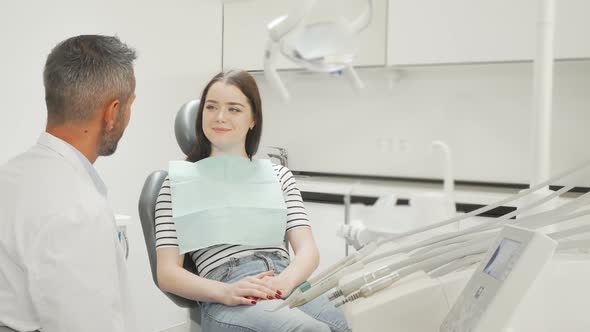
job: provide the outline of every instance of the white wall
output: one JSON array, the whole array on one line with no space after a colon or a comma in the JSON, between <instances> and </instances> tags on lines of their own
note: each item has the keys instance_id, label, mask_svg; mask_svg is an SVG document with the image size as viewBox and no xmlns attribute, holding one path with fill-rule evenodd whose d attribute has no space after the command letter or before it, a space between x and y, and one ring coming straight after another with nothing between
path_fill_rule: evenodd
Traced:
<instances>
[{"instance_id":1,"label":"white wall","mask_svg":"<svg viewBox=\"0 0 590 332\"><path fill-rule=\"evenodd\" d=\"M438 177L438 167L425 156L430 139L443 139L453 147L457 178L463 180L526 182L529 174L528 156L530 149L528 120L530 116L531 64L504 64L414 68L408 68L399 82L388 81L391 75L382 70L360 70L368 88L357 95L341 78L293 74L286 78L294 100L289 106L278 101L261 79L265 113L265 129L262 145L283 145L289 150L291 168L298 170L422 177ZM46 55L57 42L69 36L84 33L117 34L140 52L137 64L137 96L131 122L115 156L98 160L96 166L110 189L110 195L116 212L133 216L135 224L129 226L131 249L129 263L131 280L142 331L158 331L184 322L187 314L170 302L153 286L137 215L137 200L145 177L154 169L165 169L168 160L182 157L174 139L173 118L178 107L188 99L198 97L204 84L221 66L221 7L217 1L181 0L173 3L142 1L28 1L3 2L0 8L0 39L3 45L0 55L0 97L3 102L0 125L0 163L33 144L46 123L41 74ZM560 169L590 156L585 143L589 141L589 113L590 62L561 63L556 66L553 154L553 169ZM318 235L332 232L332 223L317 224L338 218L339 208L334 206L328 213L310 204L310 214L316 221ZM341 243L321 242L322 252L335 247L340 253Z\"/></svg>"},{"instance_id":2,"label":"white wall","mask_svg":"<svg viewBox=\"0 0 590 332\"><path fill-rule=\"evenodd\" d=\"M429 153L430 140L440 139L448 143L452 149L456 180L528 183L531 172L530 154L532 149L530 121L531 117L532 63L470 65L414 67L404 68L400 81L391 80L396 75L382 69L360 69L360 75L365 81L366 89L356 93L343 78L327 76L323 74L282 73L293 99L292 104L284 104L268 88L262 74L256 74L262 86L265 121L263 144L287 147L291 169L307 171L429 178L441 178L440 166ZM590 102L590 60L575 62L558 62L555 67L552 154L552 173L590 158L587 143L590 139L590 113L588 109Z\"/></svg>"},{"instance_id":3,"label":"white wall","mask_svg":"<svg viewBox=\"0 0 590 332\"><path fill-rule=\"evenodd\" d=\"M0 39L3 43L0 55L0 95L2 102L0 128L0 164L32 145L44 128L46 117L42 79L42 71L46 56L56 43L68 37L79 34L116 34L125 42L136 49L139 57L136 63L137 95L130 124L114 157L98 159L96 166L109 188L111 200L116 211L133 217L129 232L131 247L129 262L129 273L141 331L157 331L186 322L186 311L177 307L156 289L152 281L137 212L137 201L144 179L152 170L166 168L168 159L177 159L181 156L174 139L173 122L176 111L187 100L198 97L206 81L221 69L221 6L218 1L177 0L173 3L158 1L74 1L58 0L54 1L3 1L0 7Z\"/></svg>"}]
</instances>

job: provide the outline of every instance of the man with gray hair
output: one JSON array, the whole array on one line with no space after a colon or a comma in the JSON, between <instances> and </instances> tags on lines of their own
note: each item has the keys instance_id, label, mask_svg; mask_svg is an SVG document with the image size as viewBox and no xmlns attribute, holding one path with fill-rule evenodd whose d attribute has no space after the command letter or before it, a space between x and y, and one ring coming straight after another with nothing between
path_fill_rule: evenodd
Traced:
<instances>
[{"instance_id":1,"label":"man with gray hair","mask_svg":"<svg viewBox=\"0 0 590 332\"><path fill-rule=\"evenodd\" d=\"M47 110L47 125L36 145L0 167L0 325L19 331L67 332L71 331L130 332L135 331L135 318L131 309L126 267L113 213L107 201L107 188L92 165L98 157L113 154L130 118L131 107L135 98L135 79L133 65L136 53L116 37L93 35L84 35L70 38L58 44L47 57L43 75Z\"/></svg>"}]
</instances>

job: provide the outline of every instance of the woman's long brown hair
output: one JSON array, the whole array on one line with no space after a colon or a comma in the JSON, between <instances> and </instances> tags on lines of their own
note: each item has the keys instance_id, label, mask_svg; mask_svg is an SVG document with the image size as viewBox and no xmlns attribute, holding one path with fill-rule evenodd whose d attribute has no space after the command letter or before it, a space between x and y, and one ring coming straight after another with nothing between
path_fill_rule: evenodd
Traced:
<instances>
[{"instance_id":1,"label":"woman's long brown hair","mask_svg":"<svg viewBox=\"0 0 590 332\"><path fill-rule=\"evenodd\" d=\"M252 110L255 126L247 134L245 144L245 148L248 158L252 159L252 157L257 151L259 146L262 130L263 119L262 114L261 100L258 87L256 81L248 72L241 70L230 70L221 72L211 79L204 89L201 96L196 122L196 141L191 151L185 160L195 162L211 156L211 143L205 135L202 126L205 101L209 90L212 85L217 82L221 82L235 86L247 97L250 106Z\"/></svg>"}]
</instances>

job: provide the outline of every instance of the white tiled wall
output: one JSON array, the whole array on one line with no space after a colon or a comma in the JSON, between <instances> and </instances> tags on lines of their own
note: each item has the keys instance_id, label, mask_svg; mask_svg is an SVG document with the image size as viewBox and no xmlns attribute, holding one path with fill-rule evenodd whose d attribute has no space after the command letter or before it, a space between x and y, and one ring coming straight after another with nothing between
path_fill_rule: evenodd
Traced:
<instances>
[{"instance_id":1,"label":"white tiled wall","mask_svg":"<svg viewBox=\"0 0 590 332\"><path fill-rule=\"evenodd\" d=\"M531 132L532 104L532 63L507 63L503 64L490 64L402 68L401 80L397 81L391 71L380 69L361 69L359 73L366 85L366 89L355 92L344 78L317 74L282 73L293 99L291 103L285 104L269 89L262 75L256 76L261 83L265 116L263 144L286 147L289 153L289 165L293 170L425 178L442 178L441 164L430 151L431 140L443 140L451 147L455 179L474 181L528 183L532 168L531 153L533 148ZM557 63L555 67L552 137L551 172L558 172L590 158L590 150L586 147L590 134L587 128L590 123L590 93L590 60Z\"/></svg>"}]
</instances>

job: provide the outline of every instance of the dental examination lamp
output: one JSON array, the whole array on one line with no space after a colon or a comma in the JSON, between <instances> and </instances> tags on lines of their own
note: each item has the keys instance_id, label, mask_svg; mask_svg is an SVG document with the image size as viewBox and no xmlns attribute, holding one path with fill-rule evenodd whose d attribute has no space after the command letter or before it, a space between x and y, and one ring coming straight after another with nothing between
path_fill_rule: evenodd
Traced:
<instances>
[{"instance_id":1,"label":"dental examination lamp","mask_svg":"<svg viewBox=\"0 0 590 332\"><path fill-rule=\"evenodd\" d=\"M352 65L358 53L356 45L356 35L368 26L372 16L373 0L367 0L368 6L359 17L350 22L342 18L330 21L323 21L310 24L306 24L306 18L315 4L317 0L303 0L298 2L290 14L281 16L270 22L267 27L269 34L265 52L264 67L264 75L271 85L281 96L286 101L290 101L290 95L279 75L276 67L279 53L296 64L311 71L318 72L326 72L330 73L345 70L356 88L362 88L363 84Z\"/></svg>"}]
</instances>

